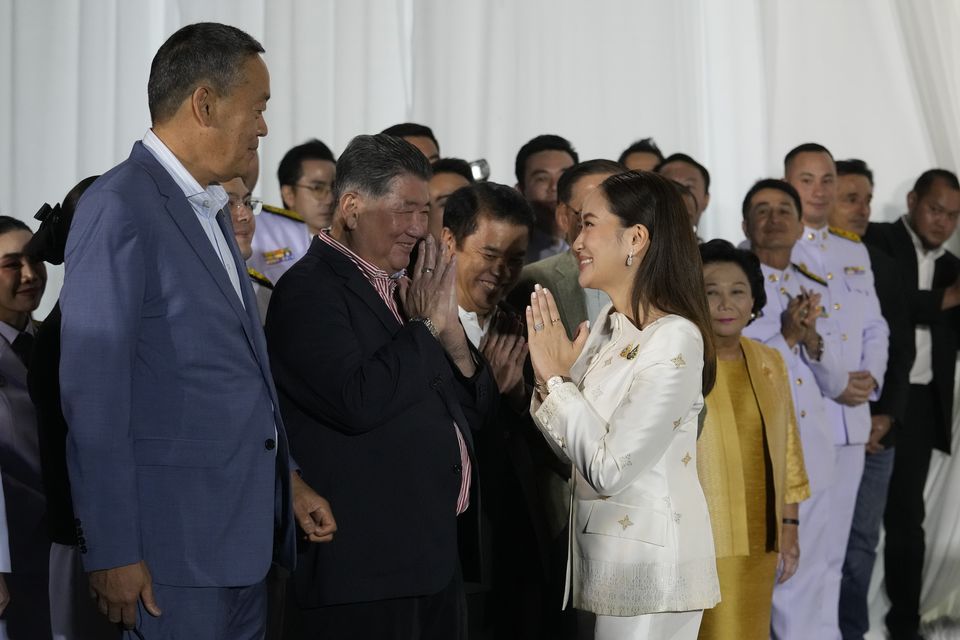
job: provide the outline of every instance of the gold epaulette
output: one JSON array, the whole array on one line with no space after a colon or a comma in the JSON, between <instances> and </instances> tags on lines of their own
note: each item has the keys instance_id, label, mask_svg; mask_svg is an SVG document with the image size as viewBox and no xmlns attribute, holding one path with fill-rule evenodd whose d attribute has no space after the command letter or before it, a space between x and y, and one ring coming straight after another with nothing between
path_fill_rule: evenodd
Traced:
<instances>
[{"instance_id":1,"label":"gold epaulette","mask_svg":"<svg viewBox=\"0 0 960 640\"><path fill-rule=\"evenodd\" d=\"M829 286L828 285L827 281L811 272L807 268L804 264L799 264L793 263L792 265L794 269L811 280L825 287Z\"/></svg>"},{"instance_id":2,"label":"gold epaulette","mask_svg":"<svg viewBox=\"0 0 960 640\"><path fill-rule=\"evenodd\" d=\"M853 232L842 229L836 227L830 226L828 229L830 233L836 236L841 237L856 243L861 243L862 241L859 235Z\"/></svg>"},{"instance_id":3,"label":"gold epaulette","mask_svg":"<svg viewBox=\"0 0 960 640\"><path fill-rule=\"evenodd\" d=\"M251 267L247 267L247 272L253 281L269 289L273 289L274 287L273 283L263 274L256 270Z\"/></svg>"},{"instance_id":4,"label":"gold epaulette","mask_svg":"<svg viewBox=\"0 0 960 640\"><path fill-rule=\"evenodd\" d=\"M298 222L305 223L305 221L299 214L294 211L265 204L262 207L263 211L266 212L284 217Z\"/></svg>"}]
</instances>

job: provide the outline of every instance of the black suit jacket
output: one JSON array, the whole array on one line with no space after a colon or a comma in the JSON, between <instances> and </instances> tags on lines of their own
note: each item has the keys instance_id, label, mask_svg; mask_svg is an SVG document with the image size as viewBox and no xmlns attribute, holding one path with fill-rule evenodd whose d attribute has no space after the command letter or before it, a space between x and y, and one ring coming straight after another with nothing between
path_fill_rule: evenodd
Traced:
<instances>
[{"instance_id":1,"label":"black suit jacket","mask_svg":"<svg viewBox=\"0 0 960 640\"><path fill-rule=\"evenodd\" d=\"M357 267L339 252L316 238L305 256L285 274L275 287L267 317L266 331L280 403L293 454L307 482L330 501L339 527L333 543L302 545L294 578L295 599L302 608L436 593L451 581L458 563L456 506L462 472L454 422L472 452L471 429L497 407L496 386L481 357L474 377L465 379L422 323L399 323Z\"/></svg>"},{"instance_id":2,"label":"black suit jacket","mask_svg":"<svg viewBox=\"0 0 960 640\"><path fill-rule=\"evenodd\" d=\"M873 272L876 291L882 314L889 327L888 363L883 383L883 390L879 399L871 404L871 415L891 415L897 423L904 421L909 390L909 373L915 357L915 335L909 306L903 300L905 286L897 261L877 247L867 244ZM882 441L885 445L893 445L895 430L891 430Z\"/></svg>"},{"instance_id":3,"label":"black suit jacket","mask_svg":"<svg viewBox=\"0 0 960 640\"><path fill-rule=\"evenodd\" d=\"M941 310L944 290L960 277L960 259L948 251L936 261L933 282L931 290L918 290L918 267L915 249L903 219L890 223L871 223L863 239L868 245L872 245L886 253L896 261L902 280L903 291L900 304L907 305L911 314L911 324L914 329L918 325L929 327L931 332L932 352L933 385L938 395L940 414L939 424L932 425L935 447L949 454L950 450L956 354L958 346L957 330L960 325L960 309Z\"/></svg>"}]
</instances>

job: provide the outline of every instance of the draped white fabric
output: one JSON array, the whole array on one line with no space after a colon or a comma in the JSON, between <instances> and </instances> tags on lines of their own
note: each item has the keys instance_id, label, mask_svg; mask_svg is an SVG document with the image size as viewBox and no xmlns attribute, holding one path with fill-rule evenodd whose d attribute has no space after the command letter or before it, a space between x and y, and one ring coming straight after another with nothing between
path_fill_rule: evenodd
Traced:
<instances>
[{"instance_id":1,"label":"draped white fabric","mask_svg":"<svg viewBox=\"0 0 960 640\"><path fill-rule=\"evenodd\" d=\"M518 146L534 135L554 131L571 139L583 158L616 156L632 140L652 135L666 152L684 151L702 160L712 172L712 202L702 222L701 236L740 239L740 198L755 178L782 175L781 157L797 143L814 140L829 146L838 158L861 157L876 170L875 219L891 220L903 212L906 193L919 172L936 164L956 171L960 153L960 7L958 0L670 0L339 0L0 0L0 212L28 220L43 201L56 202L82 177L104 171L122 159L147 128L146 83L152 55L167 36L183 24L208 19L236 24L262 41L271 72L272 96L266 116L271 132L263 142L260 191L269 202L279 202L274 170L286 149L310 137L320 137L339 153L352 136L411 119L434 126L444 155L489 159L494 180L514 184L513 161ZM927 611L960 610L960 537L959 465L937 456L930 475L930 548L923 602ZM55 301L62 276L54 269L41 316Z\"/></svg>"}]
</instances>

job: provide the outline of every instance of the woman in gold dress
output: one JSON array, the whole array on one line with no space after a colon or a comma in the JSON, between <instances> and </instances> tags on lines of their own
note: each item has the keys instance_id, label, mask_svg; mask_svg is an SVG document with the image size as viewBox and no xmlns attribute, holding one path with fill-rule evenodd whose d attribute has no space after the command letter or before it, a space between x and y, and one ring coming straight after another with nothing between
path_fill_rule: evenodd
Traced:
<instances>
[{"instance_id":1,"label":"woman in gold dress","mask_svg":"<svg viewBox=\"0 0 960 640\"><path fill-rule=\"evenodd\" d=\"M795 572L799 562L798 503L810 495L786 368L778 351L742 336L741 331L765 305L764 280L757 257L721 239L701 245L705 286L710 309L718 362L716 385L706 399L706 421L697 445L697 467L709 510L714 537L722 603L704 613L699 639L759 640L769 638L772 595L775 581L786 581Z\"/></svg>"}]
</instances>

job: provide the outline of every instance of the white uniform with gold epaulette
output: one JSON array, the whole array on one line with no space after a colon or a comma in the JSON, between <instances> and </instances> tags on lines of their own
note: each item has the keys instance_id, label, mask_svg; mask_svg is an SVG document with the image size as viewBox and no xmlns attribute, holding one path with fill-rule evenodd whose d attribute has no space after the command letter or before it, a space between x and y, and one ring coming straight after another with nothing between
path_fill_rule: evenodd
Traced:
<instances>
[{"instance_id":1,"label":"white uniform with gold epaulette","mask_svg":"<svg viewBox=\"0 0 960 640\"><path fill-rule=\"evenodd\" d=\"M295 212L265 205L256 222L256 229L252 242L252 255L247 261L248 266L265 275L271 282L276 283L283 274L288 269L306 253L312 239L305 222Z\"/></svg>"},{"instance_id":2,"label":"white uniform with gold epaulette","mask_svg":"<svg viewBox=\"0 0 960 640\"><path fill-rule=\"evenodd\" d=\"M714 606L720 598L709 515L696 470L697 419L703 404L701 389L703 342L697 326L679 316L668 315L640 330L609 305L600 314L582 352L570 371L573 382L558 385L541 404L534 396L530 412L554 452L573 463L571 523L567 573L567 594L576 608L598 613L597 640L609 638L660 637L653 629L676 629L676 638L696 638L702 609Z\"/></svg>"},{"instance_id":3,"label":"white uniform with gold epaulette","mask_svg":"<svg viewBox=\"0 0 960 640\"><path fill-rule=\"evenodd\" d=\"M865 458L865 444L869 436L871 422L868 402L852 408L833 401L835 395L826 394L825 411L834 434L836 464L833 482L825 497L829 513L829 525L825 533L826 564L808 588L816 591L817 604L798 608L796 592L803 584L803 580L791 587L797 576L775 589L772 627L775 637L808 637L829 640L839 640L839 596L843 565ZM880 311L868 252L855 234L834 229L805 227L803 234L793 249L792 261L822 277L827 283L827 291L822 301L831 318L835 333L828 341L839 349L844 372L866 370L881 384L885 374L889 331ZM791 628L803 628L801 635L790 635ZM869 399L876 400L880 391L879 387ZM789 630L780 635L777 628Z\"/></svg>"}]
</instances>

